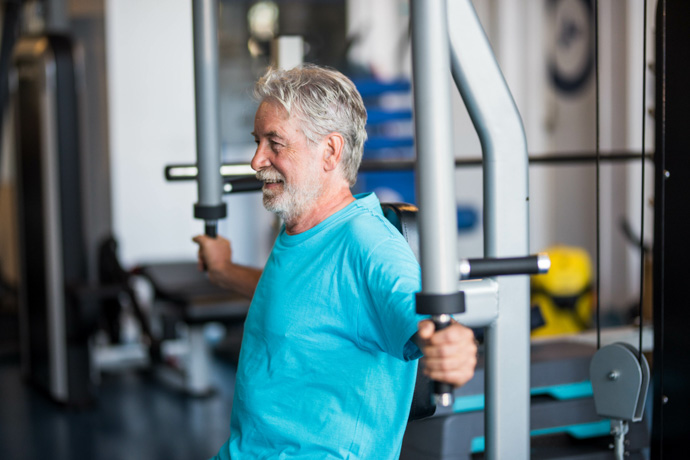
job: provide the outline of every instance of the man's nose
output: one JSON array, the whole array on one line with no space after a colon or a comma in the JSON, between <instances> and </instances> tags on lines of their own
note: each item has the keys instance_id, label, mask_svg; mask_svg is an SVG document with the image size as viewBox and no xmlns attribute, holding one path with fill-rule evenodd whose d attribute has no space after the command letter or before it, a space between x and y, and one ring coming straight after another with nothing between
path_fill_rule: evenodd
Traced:
<instances>
[{"instance_id":1,"label":"man's nose","mask_svg":"<svg viewBox=\"0 0 690 460\"><path fill-rule=\"evenodd\" d=\"M270 161L266 152L266 149L263 143L259 143L256 150L251 162L251 166L255 171L259 171L266 168L270 166Z\"/></svg>"}]
</instances>

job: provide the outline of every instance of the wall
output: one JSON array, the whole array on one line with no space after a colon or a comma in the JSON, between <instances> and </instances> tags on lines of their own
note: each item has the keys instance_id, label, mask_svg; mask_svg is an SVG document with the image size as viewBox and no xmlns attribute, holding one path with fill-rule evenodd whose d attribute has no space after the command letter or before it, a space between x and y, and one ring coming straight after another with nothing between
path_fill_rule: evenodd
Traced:
<instances>
[{"instance_id":1,"label":"wall","mask_svg":"<svg viewBox=\"0 0 690 460\"><path fill-rule=\"evenodd\" d=\"M106 2L106 50L108 63L110 138L113 220L114 233L120 244L121 258L127 266L148 262L196 259L196 248L190 239L203 231L203 222L193 218L193 206L197 198L196 182L167 183L164 178L164 167L169 164L196 163L195 122L191 2L184 0L157 1L153 0L112 0ZM262 213L259 196L254 194L228 198L229 218L221 223L219 233L232 238L237 262L257 265L264 262L269 246L265 242L269 230L252 231L252 227L263 218L256 215ZM241 142L225 151L227 159L246 161L251 157L251 149ZM246 132L246 141L251 141L251 136ZM259 241L262 249L256 250ZM230 77L227 72L221 78Z\"/></svg>"}]
</instances>

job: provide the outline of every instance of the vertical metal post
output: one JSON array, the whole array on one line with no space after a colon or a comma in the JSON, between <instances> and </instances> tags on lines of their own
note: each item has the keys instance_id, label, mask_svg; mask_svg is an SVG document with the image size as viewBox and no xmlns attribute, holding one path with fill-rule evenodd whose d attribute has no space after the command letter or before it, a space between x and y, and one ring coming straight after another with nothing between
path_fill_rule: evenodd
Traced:
<instances>
[{"instance_id":1,"label":"vertical metal post","mask_svg":"<svg viewBox=\"0 0 690 460\"><path fill-rule=\"evenodd\" d=\"M197 162L198 174L197 180L198 188L198 201L194 209L195 218L205 219L205 231L207 235L215 237L217 232L217 220L226 216L226 207L222 199L222 179L220 173L221 160L220 155L219 107L218 86L218 63L217 20L218 0L193 0L193 31L196 113Z\"/></svg>"},{"instance_id":2,"label":"vertical metal post","mask_svg":"<svg viewBox=\"0 0 690 460\"><path fill-rule=\"evenodd\" d=\"M454 179L454 153L452 147L452 122L449 50L445 1L422 2L415 0L411 2L415 125L417 160L420 240L423 291L435 294L457 292L458 275L457 268L457 224Z\"/></svg>"},{"instance_id":3,"label":"vertical metal post","mask_svg":"<svg viewBox=\"0 0 690 460\"><path fill-rule=\"evenodd\" d=\"M197 396L203 396L208 394L212 391L212 387L210 383L210 372L211 352L204 335L204 324L194 324L189 326L188 333L189 349L185 369L186 369L184 387L189 394Z\"/></svg>"},{"instance_id":4,"label":"vertical metal post","mask_svg":"<svg viewBox=\"0 0 690 460\"><path fill-rule=\"evenodd\" d=\"M411 2L414 98L415 138L417 153L417 194L419 205L420 251L422 274L422 292L417 295L417 312L421 314L431 314L437 329L441 329L450 325L451 315L465 310L462 295L458 293L457 244L457 224L454 179L454 154L452 146L452 122L448 27L446 16L446 0L426 2L416 0ZM434 392L438 403L444 406L452 405L452 387L436 383Z\"/></svg>"},{"instance_id":5,"label":"vertical metal post","mask_svg":"<svg viewBox=\"0 0 690 460\"><path fill-rule=\"evenodd\" d=\"M454 26L450 28L451 56L453 76L465 103L482 145L484 193L484 257L503 257L520 256L529 253L528 210L528 158L526 141L521 118L470 0L455 0L450 3L447 18ZM498 281L498 318L486 328L485 411L486 459L528 459L530 448L530 378L530 354L529 281L527 277L500 277Z\"/></svg>"}]
</instances>

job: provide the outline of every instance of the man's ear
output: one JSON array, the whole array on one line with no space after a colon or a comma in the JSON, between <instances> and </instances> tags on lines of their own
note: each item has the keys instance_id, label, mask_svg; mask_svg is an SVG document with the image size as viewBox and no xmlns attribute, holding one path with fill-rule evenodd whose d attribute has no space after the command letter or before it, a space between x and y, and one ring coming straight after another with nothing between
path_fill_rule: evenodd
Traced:
<instances>
[{"instance_id":1,"label":"man's ear","mask_svg":"<svg viewBox=\"0 0 690 460\"><path fill-rule=\"evenodd\" d=\"M331 171L336 169L341 159L344 148L344 138L340 133L334 132L326 136L325 141L325 147L323 156L324 162L323 161L325 171Z\"/></svg>"}]
</instances>

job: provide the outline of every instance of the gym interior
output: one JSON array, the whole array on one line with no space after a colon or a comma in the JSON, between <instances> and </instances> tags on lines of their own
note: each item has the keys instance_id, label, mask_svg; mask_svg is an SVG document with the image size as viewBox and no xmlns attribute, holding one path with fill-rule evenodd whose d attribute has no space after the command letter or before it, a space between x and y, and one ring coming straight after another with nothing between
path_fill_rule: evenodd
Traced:
<instances>
[{"instance_id":1,"label":"gym interior","mask_svg":"<svg viewBox=\"0 0 690 460\"><path fill-rule=\"evenodd\" d=\"M688 376L684 278L690 220L684 207L690 176L686 135L690 5L680 0L452 0L433 2L414 0L6 0L1 2L0 85L1 114L0 201L0 456L5 459L202 459L213 457L229 436L235 376L249 298L212 285L197 265L197 247L191 240L211 225L232 242L234 260L261 268L268 257L281 222L265 210L249 164L254 152L252 86L268 66L290 68L306 62L332 67L353 79L368 111L368 138L354 193L375 191L382 203L452 202L453 213L438 214L436 223L416 222L423 241L425 226L451 222L457 261L478 269L458 282L468 310L453 317L474 329L481 350L474 380L454 391L452 404L408 423L400 455L401 459L683 459ZM421 115L443 116L414 97L437 87L449 88L450 119L430 124L448 124L453 182L439 197L424 189L420 161L433 155L422 141ZM202 162L210 162L224 216L209 216L194 211L204 195ZM484 262L521 256L540 266L532 270L478 272ZM525 246L504 250L503 235L525 235ZM424 73L421 58L442 61L443 74ZM511 295L515 279L527 288L524 294ZM511 358L524 340L527 352ZM524 165L526 181L516 179Z\"/></svg>"}]
</instances>

